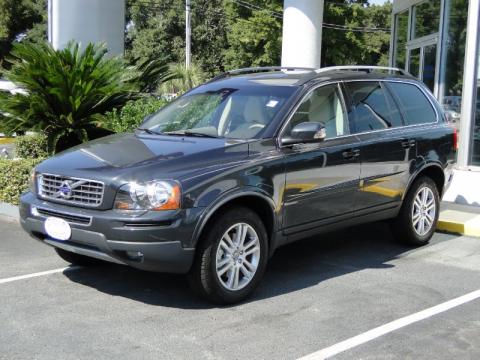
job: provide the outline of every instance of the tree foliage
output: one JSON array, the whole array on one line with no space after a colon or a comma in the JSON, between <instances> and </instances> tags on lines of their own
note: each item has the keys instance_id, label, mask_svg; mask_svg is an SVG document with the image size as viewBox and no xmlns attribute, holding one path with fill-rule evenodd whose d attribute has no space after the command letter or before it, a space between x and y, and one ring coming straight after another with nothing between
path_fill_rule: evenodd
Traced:
<instances>
[{"instance_id":1,"label":"tree foliage","mask_svg":"<svg viewBox=\"0 0 480 360\"><path fill-rule=\"evenodd\" d=\"M56 51L47 43L34 44L18 43L12 48L11 69L5 72L6 78L22 87L27 92L13 95L4 93L0 98L0 107L6 115L1 121L1 129L6 132L31 130L47 134L49 141L49 151L53 152L108 133L101 129L105 120L104 114L116 108L120 108L130 100L136 98L150 77L165 76L156 70L152 62L148 66L130 67L123 61L117 58L105 58L107 48L90 44L82 51L78 44L69 44L66 49Z\"/></svg>"},{"instance_id":2,"label":"tree foliage","mask_svg":"<svg viewBox=\"0 0 480 360\"><path fill-rule=\"evenodd\" d=\"M185 92L201 84L206 80L205 75L199 66L194 63L187 69L183 63L178 63L176 64L172 64L170 67L171 78L163 82L159 89L160 93L171 93L180 94Z\"/></svg>"},{"instance_id":3,"label":"tree foliage","mask_svg":"<svg viewBox=\"0 0 480 360\"><path fill-rule=\"evenodd\" d=\"M273 11L277 13L282 13L282 1L255 1L261 9L257 10L246 9L234 3L228 6L228 19L230 29L228 35L228 46L225 52L225 64L228 69L253 66L268 66L280 64L281 50L282 19L272 15Z\"/></svg>"},{"instance_id":4,"label":"tree foliage","mask_svg":"<svg viewBox=\"0 0 480 360\"><path fill-rule=\"evenodd\" d=\"M249 0L245 3L252 5L246 7L233 0L192 0L192 51L193 61L210 77L227 69L250 66L279 65L281 56L282 19L274 15L283 13L283 0ZM368 0L330 0L325 2L324 23L339 25L344 28L323 27L322 66L348 64L387 64L390 36L391 2L381 6L369 4ZM169 63L183 63L185 55L185 27L184 0L127 0L126 37L126 59L132 64L147 63L153 60ZM44 37L46 25L45 0L0 0L0 63L15 39L34 40ZM360 28L379 28L385 30L364 32Z\"/></svg>"},{"instance_id":5,"label":"tree foliage","mask_svg":"<svg viewBox=\"0 0 480 360\"><path fill-rule=\"evenodd\" d=\"M46 35L47 12L46 11L47 2L44 0L0 0L0 67L4 58L10 52L12 45L15 41L24 40L36 42L36 41L45 39Z\"/></svg>"}]
</instances>

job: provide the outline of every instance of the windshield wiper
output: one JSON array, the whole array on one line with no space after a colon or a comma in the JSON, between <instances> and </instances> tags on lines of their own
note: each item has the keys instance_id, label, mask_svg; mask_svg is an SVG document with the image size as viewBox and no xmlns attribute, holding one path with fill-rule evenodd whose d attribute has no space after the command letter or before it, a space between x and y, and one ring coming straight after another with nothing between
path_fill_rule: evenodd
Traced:
<instances>
[{"instance_id":1,"label":"windshield wiper","mask_svg":"<svg viewBox=\"0 0 480 360\"><path fill-rule=\"evenodd\" d=\"M163 133L148 129L149 128L137 128L137 130L147 132L145 133L156 135L164 135Z\"/></svg>"},{"instance_id":2,"label":"windshield wiper","mask_svg":"<svg viewBox=\"0 0 480 360\"><path fill-rule=\"evenodd\" d=\"M187 131L169 132L164 134L168 135L187 136L197 137L216 138L222 138L219 136L213 135L205 133L199 132L190 131L186 130Z\"/></svg>"}]
</instances>

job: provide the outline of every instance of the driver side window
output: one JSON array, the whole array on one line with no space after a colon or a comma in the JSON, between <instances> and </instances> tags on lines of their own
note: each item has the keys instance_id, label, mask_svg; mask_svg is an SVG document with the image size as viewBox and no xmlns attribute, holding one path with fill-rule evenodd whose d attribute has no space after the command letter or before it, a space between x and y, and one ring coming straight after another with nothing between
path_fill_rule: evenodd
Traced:
<instances>
[{"instance_id":1,"label":"driver side window","mask_svg":"<svg viewBox=\"0 0 480 360\"><path fill-rule=\"evenodd\" d=\"M304 98L292 117L285 131L285 135L289 136L293 128L297 125L304 122L316 122L321 123L325 127L327 139L347 134L349 133L346 113L341 98L340 91L338 85L326 85L313 90Z\"/></svg>"}]
</instances>

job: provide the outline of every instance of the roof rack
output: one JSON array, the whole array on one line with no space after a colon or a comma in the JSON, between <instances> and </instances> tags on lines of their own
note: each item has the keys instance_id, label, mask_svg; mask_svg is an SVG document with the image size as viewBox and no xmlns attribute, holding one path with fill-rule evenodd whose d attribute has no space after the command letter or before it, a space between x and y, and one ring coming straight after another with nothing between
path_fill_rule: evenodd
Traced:
<instances>
[{"instance_id":1,"label":"roof rack","mask_svg":"<svg viewBox=\"0 0 480 360\"><path fill-rule=\"evenodd\" d=\"M317 73L329 72L333 71L342 70L361 71L365 71L369 73L373 72L376 70L384 70L394 73L392 72L397 72L401 74L401 75L412 76L411 74L404 70L399 68L382 66L372 66L356 65L353 65L349 66L336 66L321 68L314 71Z\"/></svg>"},{"instance_id":2,"label":"roof rack","mask_svg":"<svg viewBox=\"0 0 480 360\"><path fill-rule=\"evenodd\" d=\"M313 68L301 67L294 67L274 66L269 67L253 67L237 69L225 72L211 79L209 82L217 81L218 80L230 76L252 73L262 72L275 71L306 71L313 72L317 70Z\"/></svg>"}]
</instances>

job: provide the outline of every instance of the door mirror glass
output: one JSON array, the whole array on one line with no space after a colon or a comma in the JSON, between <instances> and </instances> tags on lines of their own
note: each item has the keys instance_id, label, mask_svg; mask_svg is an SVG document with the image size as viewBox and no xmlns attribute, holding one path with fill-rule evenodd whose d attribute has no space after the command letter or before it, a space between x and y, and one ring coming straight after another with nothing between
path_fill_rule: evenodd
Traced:
<instances>
[{"instance_id":1,"label":"door mirror glass","mask_svg":"<svg viewBox=\"0 0 480 360\"><path fill-rule=\"evenodd\" d=\"M310 143L323 141L326 137L326 132L325 127L322 123L314 122L302 122L294 127L291 131L290 135L282 138L282 145L291 145L299 143Z\"/></svg>"}]
</instances>

